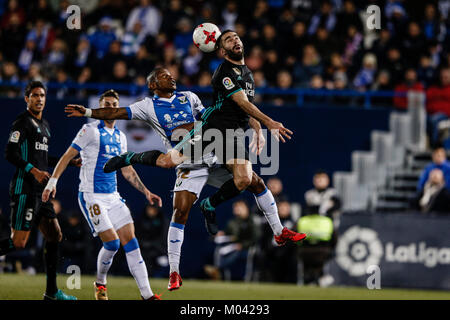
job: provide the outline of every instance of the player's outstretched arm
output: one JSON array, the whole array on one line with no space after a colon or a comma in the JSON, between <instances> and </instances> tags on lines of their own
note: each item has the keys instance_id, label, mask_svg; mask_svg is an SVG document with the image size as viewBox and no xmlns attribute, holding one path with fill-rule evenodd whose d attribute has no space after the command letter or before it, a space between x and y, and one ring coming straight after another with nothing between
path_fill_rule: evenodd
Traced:
<instances>
[{"instance_id":1,"label":"player's outstretched arm","mask_svg":"<svg viewBox=\"0 0 450 320\"><path fill-rule=\"evenodd\" d=\"M121 170L122 174L127 181L136 189L144 194L151 205L155 204L156 203L160 207L162 206L162 202L161 198L157 195L150 192L142 182L137 173L132 166L126 166L128 167L123 167Z\"/></svg>"},{"instance_id":2,"label":"player's outstretched arm","mask_svg":"<svg viewBox=\"0 0 450 320\"><path fill-rule=\"evenodd\" d=\"M126 108L103 108L93 109L87 108L81 105L68 104L65 108L65 112L68 117L87 117L104 120L113 120L120 119L129 120L129 116L128 112Z\"/></svg>"},{"instance_id":3,"label":"player's outstretched arm","mask_svg":"<svg viewBox=\"0 0 450 320\"><path fill-rule=\"evenodd\" d=\"M59 160L54 170L52 175L47 184L42 194L42 201L47 202L51 196L54 198L56 194L56 185L59 178L65 170L71 161L77 156L79 152L74 147L69 147L62 157Z\"/></svg>"},{"instance_id":4,"label":"player's outstretched arm","mask_svg":"<svg viewBox=\"0 0 450 320\"><path fill-rule=\"evenodd\" d=\"M240 90L231 95L231 99L237 103L241 109L242 109L249 115L259 121L263 124L270 130L272 135L274 135L276 139L285 142L284 138L291 139L292 131L284 127L282 123L273 120L262 112L252 103L248 99L244 92Z\"/></svg>"}]
</instances>

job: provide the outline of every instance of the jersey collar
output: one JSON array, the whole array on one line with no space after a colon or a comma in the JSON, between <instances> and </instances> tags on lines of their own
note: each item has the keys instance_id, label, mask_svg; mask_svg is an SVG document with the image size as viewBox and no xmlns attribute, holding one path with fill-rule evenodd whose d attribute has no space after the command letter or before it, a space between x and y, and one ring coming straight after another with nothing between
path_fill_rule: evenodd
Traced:
<instances>
[{"instance_id":1,"label":"jersey collar","mask_svg":"<svg viewBox=\"0 0 450 320\"><path fill-rule=\"evenodd\" d=\"M155 100L159 100L171 102L174 100L177 95L177 91L173 91L173 95L169 98L162 98L160 97L156 94L154 94L153 99Z\"/></svg>"}]
</instances>

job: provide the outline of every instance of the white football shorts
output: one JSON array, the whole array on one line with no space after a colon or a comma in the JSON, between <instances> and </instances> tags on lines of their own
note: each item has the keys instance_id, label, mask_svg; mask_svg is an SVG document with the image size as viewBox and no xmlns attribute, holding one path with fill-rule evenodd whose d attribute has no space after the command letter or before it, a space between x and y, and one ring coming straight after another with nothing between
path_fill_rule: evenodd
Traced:
<instances>
[{"instance_id":1,"label":"white football shorts","mask_svg":"<svg viewBox=\"0 0 450 320\"><path fill-rule=\"evenodd\" d=\"M200 168L190 169L185 168L177 170L177 177L174 188L173 192L182 191L188 191L196 194L198 200L201 192L203 188L206 183L214 187L219 188L227 181L233 178L232 174L222 165L215 165L212 167L204 167Z\"/></svg>"},{"instance_id":2,"label":"white football shorts","mask_svg":"<svg viewBox=\"0 0 450 320\"><path fill-rule=\"evenodd\" d=\"M109 229L117 230L125 225L133 222L129 208L128 208L118 192L108 194L84 192L79 192L78 201L83 215L87 221L91 231L94 236L98 236L98 234Z\"/></svg>"}]
</instances>

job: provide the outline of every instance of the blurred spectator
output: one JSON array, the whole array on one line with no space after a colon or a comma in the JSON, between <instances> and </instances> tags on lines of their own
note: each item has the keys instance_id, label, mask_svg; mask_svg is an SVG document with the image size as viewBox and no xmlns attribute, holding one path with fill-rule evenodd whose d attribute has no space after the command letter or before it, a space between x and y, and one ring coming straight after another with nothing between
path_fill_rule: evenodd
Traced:
<instances>
[{"instance_id":1,"label":"blurred spectator","mask_svg":"<svg viewBox=\"0 0 450 320\"><path fill-rule=\"evenodd\" d=\"M169 40L169 42L173 40L177 32L177 27L176 22L180 21L186 14L184 10L183 5L181 0L170 0L169 5L167 9L163 11L162 17L161 32L165 34Z\"/></svg>"},{"instance_id":2,"label":"blurred spectator","mask_svg":"<svg viewBox=\"0 0 450 320\"><path fill-rule=\"evenodd\" d=\"M323 60L329 60L331 53L339 50L340 46L339 42L333 37L332 37L327 29L323 27L319 27L314 37L312 42L315 47Z\"/></svg>"},{"instance_id":3,"label":"blurred spectator","mask_svg":"<svg viewBox=\"0 0 450 320\"><path fill-rule=\"evenodd\" d=\"M414 209L420 210L421 212L426 213L433 212L450 214L450 192L446 184L443 171L441 169L435 168L430 171L429 176L422 190L419 194L414 200Z\"/></svg>"},{"instance_id":4,"label":"blurred spectator","mask_svg":"<svg viewBox=\"0 0 450 320\"><path fill-rule=\"evenodd\" d=\"M182 18L181 20L177 22L178 33L177 34L174 39L174 44L176 48L177 56L179 57L183 57L188 53L188 49L191 44L192 46L192 25L191 21L187 18Z\"/></svg>"},{"instance_id":5,"label":"blurred spectator","mask_svg":"<svg viewBox=\"0 0 450 320\"><path fill-rule=\"evenodd\" d=\"M32 6L29 13L29 16L33 17L37 17L41 18L47 22L51 23L55 18L55 14L51 7L49 5L47 0L37 0Z\"/></svg>"},{"instance_id":6,"label":"blurred spectator","mask_svg":"<svg viewBox=\"0 0 450 320\"><path fill-rule=\"evenodd\" d=\"M14 16L18 19L18 25L24 25L26 21L26 17L25 10L20 5L19 1L17 0L9 0L8 2L7 9L3 14L1 18L0 24L2 29L8 26L11 22L11 17Z\"/></svg>"},{"instance_id":7,"label":"blurred spectator","mask_svg":"<svg viewBox=\"0 0 450 320\"><path fill-rule=\"evenodd\" d=\"M251 49L249 56L246 59L246 64L249 69L253 71L261 70L264 64L264 56L262 48L260 46L256 46Z\"/></svg>"},{"instance_id":8,"label":"blurred spectator","mask_svg":"<svg viewBox=\"0 0 450 320\"><path fill-rule=\"evenodd\" d=\"M132 10L129 15L126 24L126 31L132 31L136 23L142 23L143 31L145 35L149 35L156 36L158 33L161 25L162 19L161 13L158 8L153 5L151 0L140 0L139 3L140 5Z\"/></svg>"},{"instance_id":9,"label":"blurred spectator","mask_svg":"<svg viewBox=\"0 0 450 320\"><path fill-rule=\"evenodd\" d=\"M26 37L26 41L31 40L35 42L37 50L43 55L47 53L51 46L55 38L55 34L52 28L50 23L48 23L44 20L42 18L38 17L35 22L34 26L28 33Z\"/></svg>"},{"instance_id":10,"label":"blurred spectator","mask_svg":"<svg viewBox=\"0 0 450 320\"><path fill-rule=\"evenodd\" d=\"M336 190L330 186L330 179L328 175L325 171L319 170L314 174L313 178L313 182L314 188L307 191L304 196L306 205L305 211L304 215L318 214L322 216L326 216L332 219L337 225L338 219L339 211L341 207L341 201L338 195Z\"/></svg>"},{"instance_id":11,"label":"blurred spectator","mask_svg":"<svg viewBox=\"0 0 450 320\"><path fill-rule=\"evenodd\" d=\"M370 89L374 91L392 91L393 87L392 86L389 72L386 70L380 70L377 76L375 81L372 85ZM390 96L378 96L372 98L372 104L378 106L391 107L392 105L392 97Z\"/></svg>"},{"instance_id":12,"label":"blurred spectator","mask_svg":"<svg viewBox=\"0 0 450 320\"><path fill-rule=\"evenodd\" d=\"M285 282L296 283L297 279L297 246L292 243L287 243L283 247L278 246L274 240L273 231L265 219L262 226L261 251L262 258L261 265L262 269L261 280L272 282ZM291 207L289 201L282 201L277 204L281 224L289 229L295 229L296 223L291 216Z\"/></svg>"},{"instance_id":13,"label":"blurred spectator","mask_svg":"<svg viewBox=\"0 0 450 320\"><path fill-rule=\"evenodd\" d=\"M24 47L21 51L18 57L17 64L19 67L21 72L24 74L28 72L30 66L33 62L41 60L41 55L37 52L36 47L36 42L30 39L28 40L27 40Z\"/></svg>"},{"instance_id":14,"label":"blurred spectator","mask_svg":"<svg viewBox=\"0 0 450 320\"><path fill-rule=\"evenodd\" d=\"M77 84L82 85L87 83L92 82L92 70L88 67L84 67L81 71L77 79ZM78 89L77 92L77 97L81 99L86 98L90 95L96 94L94 93L97 92L93 89Z\"/></svg>"},{"instance_id":15,"label":"blurred spectator","mask_svg":"<svg viewBox=\"0 0 450 320\"><path fill-rule=\"evenodd\" d=\"M291 73L286 70L281 70L276 74L277 78L276 83L276 87L277 87L282 90L286 90L292 88L293 81L292 78ZM273 100L273 104L277 106L281 106L287 104L295 104L296 100L296 96L282 95L277 95L275 99Z\"/></svg>"},{"instance_id":16,"label":"blurred spectator","mask_svg":"<svg viewBox=\"0 0 450 320\"><path fill-rule=\"evenodd\" d=\"M112 19L109 17L103 17L99 22L98 26L92 33L88 35L91 46L96 49L96 56L98 59L102 59L108 51L111 43L117 38L113 29L112 28Z\"/></svg>"},{"instance_id":17,"label":"blurred spectator","mask_svg":"<svg viewBox=\"0 0 450 320\"><path fill-rule=\"evenodd\" d=\"M307 87L309 82L313 75L321 74L323 69L321 58L318 54L315 47L312 45L306 45L303 50L302 60L296 63L294 69L294 81L297 86L303 87Z\"/></svg>"},{"instance_id":18,"label":"blurred spectator","mask_svg":"<svg viewBox=\"0 0 450 320\"><path fill-rule=\"evenodd\" d=\"M425 185L429 178L430 172L434 169L440 169L443 173L446 187L449 188L450 184L450 164L446 158L446 152L442 146L438 146L432 150L432 162L425 167L419 179L417 186L417 193L421 193Z\"/></svg>"},{"instance_id":19,"label":"blurred spectator","mask_svg":"<svg viewBox=\"0 0 450 320\"><path fill-rule=\"evenodd\" d=\"M72 70L77 70L77 71L84 67L92 67L94 64L95 57L95 53L90 49L92 48L90 43L88 37L84 36L81 36L75 52L74 54L73 61L71 67Z\"/></svg>"},{"instance_id":20,"label":"blurred spectator","mask_svg":"<svg viewBox=\"0 0 450 320\"><path fill-rule=\"evenodd\" d=\"M422 22L424 34L427 40L437 40L441 42L445 39L446 31L445 23L440 19L440 13L436 9L435 5L431 3L427 3L425 7L425 14L423 24Z\"/></svg>"},{"instance_id":21,"label":"blurred spectator","mask_svg":"<svg viewBox=\"0 0 450 320\"><path fill-rule=\"evenodd\" d=\"M394 43L393 44L394 41L388 29L387 29L382 28L379 32L379 37L373 43L371 50L377 57L377 59L379 62L381 66L385 66L387 63L387 55L388 49L392 47Z\"/></svg>"},{"instance_id":22,"label":"blurred spectator","mask_svg":"<svg viewBox=\"0 0 450 320\"><path fill-rule=\"evenodd\" d=\"M67 61L68 51L67 44L61 39L55 39L52 44L50 50L43 60L42 63L46 71L53 75L57 68L65 68Z\"/></svg>"},{"instance_id":23,"label":"blurred spectator","mask_svg":"<svg viewBox=\"0 0 450 320\"><path fill-rule=\"evenodd\" d=\"M418 80L422 82L425 86L425 87L429 87L433 82L435 77L435 69L431 64L431 60L429 56L427 55L423 55L420 57L419 64L417 70Z\"/></svg>"},{"instance_id":24,"label":"blurred spectator","mask_svg":"<svg viewBox=\"0 0 450 320\"><path fill-rule=\"evenodd\" d=\"M142 23L138 21L134 24L133 28L125 33L122 38L121 49L122 53L126 56L134 56L137 52L140 46L144 41L146 37L145 31L143 30Z\"/></svg>"},{"instance_id":25,"label":"blurred spectator","mask_svg":"<svg viewBox=\"0 0 450 320\"><path fill-rule=\"evenodd\" d=\"M387 54L387 58L384 64L380 66L383 69L387 70L389 73L391 77L392 82L396 84L400 82L404 79L404 63L402 60L402 56L400 50L396 47L391 47L390 49L389 47Z\"/></svg>"},{"instance_id":26,"label":"blurred spectator","mask_svg":"<svg viewBox=\"0 0 450 320\"><path fill-rule=\"evenodd\" d=\"M12 14L9 19L9 24L2 28L1 37L1 42L0 44L5 60L16 61L19 55L24 44L25 34L26 36L26 30L24 26L20 24L20 19L18 14Z\"/></svg>"},{"instance_id":27,"label":"blurred spectator","mask_svg":"<svg viewBox=\"0 0 450 320\"><path fill-rule=\"evenodd\" d=\"M303 21L296 21L292 27L291 35L288 35L285 46L286 50L286 54L288 55L288 59L287 64L292 65L298 59L303 55L303 50L304 46L307 41L306 26Z\"/></svg>"},{"instance_id":28,"label":"blurred spectator","mask_svg":"<svg viewBox=\"0 0 450 320\"><path fill-rule=\"evenodd\" d=\"M443 68L440 72L440 86L432 86L426 91L427 111L431 114L438 113L442 113L450 117L450 68Z\"/></svg>"},{"instance_id":29,"label":"blurred spectator","mask_svg":"<svg viewBox=\"0 0 450 320\"><path fill-rule=\"evenodd\" d=\"M143 46L140 46L135 57L135 58L130 61L130 71L133 75L134 76L142 76L146 77L151 71L154 67L154 61L151 59L149 54L145 46L141 45Z\"/></svg>"},{"instance_id":30,"label":"blurred spectator","mask_svg":"<svg viewBox=\"0 0 450 320\"><path fill-rule=\"evenodd\" d=\"M416 71L412 68L410 68L405 71L405 79L403 83L399 84L395 87L395 93L403 93L407 94L408 91L424 92L424 88L422 84L418 80ZM401 109L408 109L407 99L406 97L394 97L394 107Z\"/></svg>"},{"instance_id":31,"label":"blurred spectator","mask_svg":"<svg viewBox=\"0 0 450 320\"><path fill-rule=\"evenodd\" d=\"M217 280L223 278L224 275L229 280L243 280L246 274L249 276L250 270L246 270L249 266L248 261L256 251L255 246L259 239L261 231L251 215L247 203L243 200L238 200L233 203L233 218L229 220L225 231L219 231L215 237L215 241L218 246L216 250L215 266L205 266L205 272L213 279Z\"/></svg>"},{"instance_id":32,"label":"blurred spectator","mask_svg":"<svg viewBox=\"0 0 450 320\"><path fill-rule=\"evenodd\" d=\"M200 70L200 62L203 56L200 50L193 44L189 45L188 54L183 60L183 69L185 74L189 76L193 76L197 75Z\"/></svg>"},{"instance_id":33,"label":"blurred spectator","mask_svg":"<svg viewBox=\"0 0 450 320\"><path fill-rule=\"evenodd\" d=\"M402 38L402 44L401 42L403 55L405 59L408 66L416 66L419 60L421 54L423 53L426 42L426 39L422 32L418 23L413 21L409 23L407 32L406 36Z\"/></svg>"},{"instance_id":34,"label":"blurred spectator","mask_svg":"<svg viewBox=\"0 0 450 320\"><path fill-rule=\"evenodd\" d=\"M122 60L120 60L114 63L113 67L112 82L117 83L129 83L133 80L129 77L128 72L128 68L126 62Z\"/></svg>"},{"instance_id":35,"label":"blurred spectator","mask_svg":"<svg viewBox=\"0 0 450 320\"><path fill-rule=\"evenodd\" d=\"M283 184L281 180L277 177L276 176L269 178L267 181L267 187L271 192L273 194L274 198L277 203L281 201L286 201L288 200L286 195L283 191Z\"/></svg>"},{"instance_id":36,"label":"blurred spectator","mask_svg":"<svg viewBox=\"0 0 450 320\"><path fill-rule=\"evenodd\" d=\"M346 31L345 44L343 59L344 64L348 66L351 65L354 57L361 48L363 39L362 35L354 25L350 25Z\"/></svg>"},{"instance_id":37,"label":"blurred spectator","mask_svg":"<svg viewBox=\"0 0 450 320\"><path fill-rule=\"evenodd\" d=\"M10 62L6 62L2 64L0 78L3 81L8 81L12 83L12 84L16 83L20 80L19 77L17 69L14 63ZM19 95L20 89L16 87L4 85L0 87L0 93L5 96L13 98L13 97L17 97Z\"/></svg>"},{"instance_id":38,"label":"blurred spectator","mask_svg":"<svg viewBox=\"0 0 450 320\"><path fill-rule=\"evenodd\" d=\"M58 99L62 99L72 94L72 89L69 88L69 85L70 79L67 73L64 69L60 68L56 70L55 78L52 80L54 81L59 85L58 88L49 88L48 93L49 91L49 94L53 95Z\"/></svg>"},{"instance_id":39,"label":"blurred spectator","mask_svg":"<svg viewBox=\"0 0 450 320\"><path fill-rule=\"evenodd\" d=\"M29 80L27 81L37 81L46 82L47 79L44 78L41 72L41 65L38 63L32 63L30 66L27 79Z\"/></svg>"},{"instance_id":40,"label":"blurred spectator","mask_svg":"<svg viewBox=\"0 0 450 320\"><path fill-rule=\"evenodd\" d=\"M354 87L358 90L365 90L369 88L375 80L375 76L377 67L377 63L376 56L371 53L367 53L364 57L362 67L354 78L353 83Z\"/></svg>"},{"instance_id":41,"label":"blurred spectator","mask_svg":"<svg viewBox=\"0 0 450 320\"><path fill-rule=\"evenodd\" d=\"M343 11L337 14L337 22L335 32L338 35L344 35L348 31L350 26L353 26L359 33L363 32L363 22L357 11L354 1L350 0L345 0L343 4Z\"/></svg>"},{"instance_id":42,"label":"blurred spectator","mask_svg":"<svg viewBox=\"0 0 450 320\"><path fill-rule=\"evenodd\" d=\"M328 0L323 0L320 9L318 13L312 16L308 30L308 34L311 35L315 34L318 27L320 26L324 26L328 32L332 32L334 29L337 21L335 13L333 11L332 3Z\"/></svg>"},{"instance_id":43,"label":"blurred spectator","mask_svg":"<svg viewBox=\"0 0 450 320\"><path fill-rule=\"evenodd\" d=\"M262 71L266 75L266 79L269 83L271 86L276 85L278 74L279 71L281 66L278 57L277 51L273 49L270 50L265 53L265 60Z\"/></svg>"},{"instance_id":44,"label":"blurred spectator","mask_svg":"<svg viewBox=\"0 0 450 320\"><path fill-rule=\"evenodd\" d=\"M208 71L204 71L200 73L198 81L198 85L202 87L206 87L211 85L211 75Z\"/></svg>"},{"instance_id":45,"label":"blurred spectator","mask_svg":"<svg viewBox=\"0 0 450 320\"><path fill-rule=\"evenodd\" d=\"M118 40L113 40L110 44L108 52L105 54L102 60L102 73L104 77L104 81L108 81L111 76L113 72L114 65L119 61L126 61L127 59L125 55L121 53L121 42Z\"/></svg>"},{"instance_id":46,"label":"blurred spectator","mask_svg":"<svg viewBox=\"0 0 450 320\"><path fill-rule=\"evenodd\" d=\"M160 269L168 266L167 254L166 250L167 244L167 235L168 221L163 212L159 207L153 206L148 204L144 209L143 213L138 220L137 218L135 225L136 229L136 236L139 240L140 246L146 265L149 266L149 272L150 276L154 276L160 272Z\"/></svg>"},{"instance_id":47,"label":"blurred spectator","mask_svg":"<svg viewBox=\"0 0 450 320\"><path fill-rule=\"evenodd\" d=\"M298 220L297 227L297 231L308 234L307 238L303 240L298 249L299 258L301 262L302 270L302 277L299 281L306 285L313 284L318 285L322 287L326 287L332 284L334 280L332 276L325 273L324 268L325 264L332 258L334 249L337 241L337 236L333 226L332 218L315 214L309 215L303 216Z\"/></svg>"},{"instance_id":48,"label":"blurred spectator","mask_svg":"<svg viewBox=\"0 0 450 320\"><path fill-rule=\"evenodd\" d=\"M58 217L63 235L63 239L60 246L60 255L63 259L61 266L61 272L65 273L69 265L78 265L84 273L88 268L88 261L91 262L89 253L90 243L90 233L86 225L81 218L81 213L76 210L71 211L58 214Z\"/></svg>"},{"instance_id":49,"label":"blurred spectator","mask_svg":"<svg viewBox=\"0 0 450 320\"><path fill-rule=\"evenodd\" d=\"M237 3L233 0L226 1L225 8L222 10L221 17L223 19L222 30L226 30L229 29L234 30L235 26L235 23L238 17L237 7Z\"/></svg>"}]
</instances>

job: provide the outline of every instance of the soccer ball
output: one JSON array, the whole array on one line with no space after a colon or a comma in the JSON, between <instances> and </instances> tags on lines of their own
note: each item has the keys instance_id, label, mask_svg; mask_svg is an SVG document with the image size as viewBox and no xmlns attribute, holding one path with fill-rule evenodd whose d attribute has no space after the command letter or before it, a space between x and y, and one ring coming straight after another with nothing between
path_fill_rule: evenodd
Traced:
<instances>
[{"instance_id":1,"label":"soccer ball","mask_svg":"<svg viewBox=\"0 0 450 320\"><path fill-rule=\"evenodd\" d=\"M216 42L221 33L219 29L215 24L209 23L205 23L198 25L195 29L193 33L193 42L201 51L206 52L210 52L214 51Z\"/></svg>"}]
</instances>

